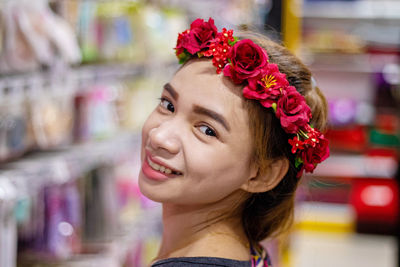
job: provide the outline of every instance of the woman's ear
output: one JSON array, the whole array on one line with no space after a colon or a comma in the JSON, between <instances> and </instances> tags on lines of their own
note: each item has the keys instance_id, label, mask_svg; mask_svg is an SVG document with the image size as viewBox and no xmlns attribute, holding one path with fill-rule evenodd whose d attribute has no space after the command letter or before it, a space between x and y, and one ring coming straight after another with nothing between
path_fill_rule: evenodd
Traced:
<instances>
[{"instance_id":1,"label":"woman's ear","mask_svg":"<svg viewBox=\"0 0 400 267\"><path fill-rule=\"evenodd\" d=\"M246 191L252 193L259 193L268 191L276 187L286 174L289 167L289 163L288 159L283 157L283 158L272 160L269 164L266 170L261 174L259 166L251 166L251 174L249 178L240 188Z\"/></svg>"}]
</instances>

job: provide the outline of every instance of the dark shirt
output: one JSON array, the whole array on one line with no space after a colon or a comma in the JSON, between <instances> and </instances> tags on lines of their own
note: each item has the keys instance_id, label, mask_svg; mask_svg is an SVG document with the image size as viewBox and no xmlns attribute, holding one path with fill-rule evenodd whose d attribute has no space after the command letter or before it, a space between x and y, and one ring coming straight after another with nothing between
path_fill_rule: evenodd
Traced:
<instances>
[{"instance_id":1,"label":"dark shirt","mask_svg":"<svg viewBox=\"0 0 400 267\"><path fill-rule=\"evenodd\" d=\"M195 267L205 267L209 266L228 267L251 267L251 261L241 261L229 259L213 257L179 257L175 258L170 258L158 261L150 267L182 267L186 266Z\"/></svg>"},{"instance_id":2,"label":"dark shirt","mask_svg":"<svg viewBox=\"0 0 400 267\"><path fill-rule=\"evenodd\" d=\"M186 266L193 267L205 267L209 266L224 267L271 267L271 262L268 254L264 248L259 244L250 247L251 261L241 261L230 259L214 257L179 257L171 258L160 260L154 263L151 267L182 267Z\"/></svg>"}]
</instances>

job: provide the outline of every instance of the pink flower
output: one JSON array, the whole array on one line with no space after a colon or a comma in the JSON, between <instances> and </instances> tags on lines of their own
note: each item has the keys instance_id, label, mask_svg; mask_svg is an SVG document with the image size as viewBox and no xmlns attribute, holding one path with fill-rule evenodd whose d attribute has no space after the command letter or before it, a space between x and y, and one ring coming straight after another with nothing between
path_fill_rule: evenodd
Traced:
<instances>
[{"instance_id":1,"label":"pink flower","mask_svg":"<svg viewBox=\"0 0 400 267\"><path fill-rule=\"evenodd\" d=\"M224 75L231 78L235 84L239 84L250 78L252 78L260 75L261 71L265 68L268 63L268 57L266 51L249 39L246 39L239 41L233 46L231 48L227 57L231 59L231 64L225 66L224 71Z\"/></svg>"},{"instance_id":2,"label":"pink flower","mask_svg":"<svg viewBox=\"0 0 400 267\"><path fill-rule=\"evenodd\" d=\"M293 86L289 86L286 90L284 90L277 103L277 107L276 114L277 118L280 119L282 126L287 133L296 133L300 128L305 127L308 123L311 117L311 111L304 98Z\"/></svg>"}]
</instances>

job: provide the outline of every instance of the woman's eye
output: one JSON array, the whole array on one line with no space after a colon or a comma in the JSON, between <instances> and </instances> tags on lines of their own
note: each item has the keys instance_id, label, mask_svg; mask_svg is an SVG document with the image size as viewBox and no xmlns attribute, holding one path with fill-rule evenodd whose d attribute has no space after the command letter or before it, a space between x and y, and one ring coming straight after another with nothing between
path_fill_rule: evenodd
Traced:
<instances>
[{"instance_id":1,"label":"woman's eye","mask_svg":"<svg viewBox=\"0 0 400 267\"><path fill-rule=\"evenodd\" d=\"M160 105L164 108L171 112L174 112L175 109L172 103L166 99L165 98L161 98L160 101Z\"/></svg>"},{"instance_id":2,"label":"woman's eye","mask_svg":"<svg viewBox=\"0 0 400 267\"><path fill-rule=\"evenodd\" d=\"M207 126L201 126L199 127L200 131L209 136L217 137L215 136L217 136L214 130Z\"/></svg>"}]
</instances>

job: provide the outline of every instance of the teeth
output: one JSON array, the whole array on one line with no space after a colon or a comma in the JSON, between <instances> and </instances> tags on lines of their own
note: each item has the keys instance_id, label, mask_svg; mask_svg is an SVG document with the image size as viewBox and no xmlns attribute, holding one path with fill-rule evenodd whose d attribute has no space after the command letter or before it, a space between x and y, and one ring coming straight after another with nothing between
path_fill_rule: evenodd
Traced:
<instances>
[{"instance_id":1,"label":"teeth","mask_svg":"<svg viewBox=\"0 0 400 267\"><path fill-rule=\"evenodd\" d=\"M153 162L148 158L148 162L151 168L158 171L168 174L171 174L172 172L172 170L163 166L157 164Z\"/></svg>"}]
</instances>

